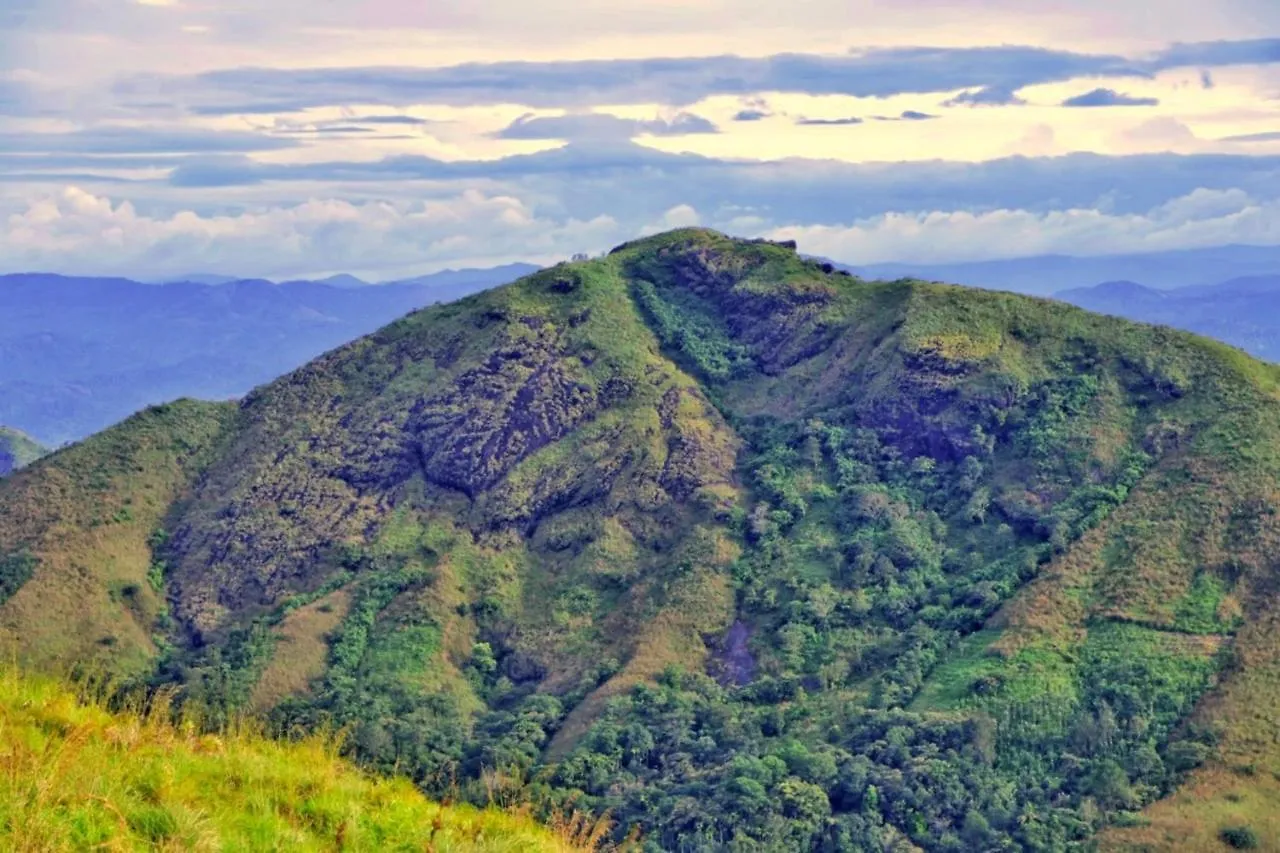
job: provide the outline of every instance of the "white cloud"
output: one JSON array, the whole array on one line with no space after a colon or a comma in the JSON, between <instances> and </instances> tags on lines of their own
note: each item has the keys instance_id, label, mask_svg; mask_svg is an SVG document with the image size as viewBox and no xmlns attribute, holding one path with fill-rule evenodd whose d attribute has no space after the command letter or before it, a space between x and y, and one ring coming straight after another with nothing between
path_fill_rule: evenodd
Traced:
<instances>
[{"instance_id":1,"label":"white cloud","mask_svg":"<svg viewBox=\"0 0 1280 853\"><path fill-rule=\"evenodd\" d=\"M453 265L491 264L512 260L552 261L579 251L597 251L621 241L624 236L612 218L600 215L588 221L543 219L517 198L469 190L451 198L411 204L374 201L361 203L319 198L295 206L267 208L226 215L200 215L189 210L166 216L145 216L128 202L118 202L70 186L57 194L37 199L9 215L0 236L0 267L98 274L113 272L142 277L184 273L196 270L267 276L293 276L341 270L367 274L413 272Z\"/></svg>"},{"instance_id":2,"label":"white cloud","mask_svg":"<svg viewBox=\"0 0 1280 853\"><path fill-rule=\"evenodd\" d=\"M970 261L1054 253L1084 256L1204 247L1234 243L1280 245L1280 200L1257 201L1240 189L1220 191L1200 189L1140 214L1117 215L1094 209L1069 209L1046 212L1006 209L980 213L935 211L915 214L895 213L862 219L845 226L790 226L773 229L768 235L775 239L796 239L804 252L832 257L850 263L910 262L915 263Z\"/></svg>"},{"instance_id":3,"label":"white cloud","mask_svg":"<svg viewBox=\"0 0 1280 853\"><path fill-rule=\"evenodd\" d=\"M235 213L201 215L191 211L148 215L131 205L71 187L27 202L9 215L0 234L0 267L86 274L112 273L151 278L197 271L287 277L346 271L383 279L451 266L488 265L517 260L549 262L580 252L595 253L642 234L709 222L694 207L683 203L670 208L646 225L627 224L603 213L592 218L554 217L509 194L471 190L425 202L351 201L317 198L297 205L267 206ZM949 262L1051 253L1098 255L1246 243L1280 246L1280 199L1259 199L1240 189L1197 189L1139 214L1083 208L1037 211L1018 209L892 213L862 218L845 225L792 224L768 229L764 219L728 209L709 221L738 234L797 240L802 251L860 264L887 262Z\"/></svg>"}]
</instances>

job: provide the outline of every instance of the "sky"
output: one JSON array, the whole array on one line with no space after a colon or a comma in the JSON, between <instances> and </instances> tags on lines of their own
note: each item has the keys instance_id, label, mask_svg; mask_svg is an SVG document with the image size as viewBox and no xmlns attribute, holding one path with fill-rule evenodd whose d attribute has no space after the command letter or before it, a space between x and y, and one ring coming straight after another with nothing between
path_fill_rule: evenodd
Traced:
<instances>
[{"instance_id":1,"label":"sky","mask_svg":"<svg viewBox=\"0 0 1280 853\"><path fill-rule=\"evenodd\" d=\"M1233 244L1280 245L1280 4L1272 0L896 0L795 0L785 3L704 0L157 0L0 0L0 270L161 278L197 273L284 278L348 272L373 280L517 261L548 263L676 226L704 225L740 236L798 240L802 251L854 264L955 262L1044 254L1102 255Z\"/></svg>"}]
</instances>

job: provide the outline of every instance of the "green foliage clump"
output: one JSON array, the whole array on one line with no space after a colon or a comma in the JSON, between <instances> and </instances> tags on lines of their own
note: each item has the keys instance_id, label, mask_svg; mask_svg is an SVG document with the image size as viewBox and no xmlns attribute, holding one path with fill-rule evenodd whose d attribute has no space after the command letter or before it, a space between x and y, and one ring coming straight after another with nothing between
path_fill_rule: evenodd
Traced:
<instances>
[{"instance_id":1,"label":"green foliage clump","mask_svg":"<svg viewBox=\"0 0 1280 853\"><path fill-rule=\"evenodd\" d=\"M661 294L651 282L639 281L635 284L636 298L642 308L652 319L654 330L663 344L687 359L700 374L716 382L744 376L756 368L747 346L736 343L713 318L711 313L696 306L689 296L677 302L678 294Z\"/></svg>"},{"instance_id":2,"label":"green foliage clump","mask_svg":"<svg viewBox=\"0 0 1280 853\"><path fill-rule=\"evenodd\" d=\"M0 604L8 599L31 578L39 562L37 558L28 551L24 550L6 554L0 554Z\"/></svg>"},{"instance_id":3,"label":"green foliage clump","mask_svg":"<svg viewBox=\"0 0 1280 853\"><path fill-rule=\"evenodd\" d=\"M1218 833L1223 842L1233 848L1244 850L1256 849L1259 845L1258 836L1249 826L1233 826L1224 828Z\"/></svg>"}]
</instances>

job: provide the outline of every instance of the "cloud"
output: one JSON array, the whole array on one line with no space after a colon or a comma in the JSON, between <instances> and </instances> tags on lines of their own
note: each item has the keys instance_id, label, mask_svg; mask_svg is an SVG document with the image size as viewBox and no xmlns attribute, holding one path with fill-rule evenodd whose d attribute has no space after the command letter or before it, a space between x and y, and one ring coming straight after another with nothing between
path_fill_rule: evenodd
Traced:
<instances>
[{"instance_id":1,"label":"cloud","mask_svg":"<svg viewBox=\"0 0 1280 853\"><path fill-rule=\"evenodd\" d=\"M1233 143L1263 143L1267 142L1280 141L1280 131L1267 131L1256 133L1228 136L1217 141Z\"/></svg>"},{"instance_id":2,"label":"cloud","mask_svg":"<svg viewBox=\"0 0 1280 853\"><path fill-rule=\"evenodd\" d=\"M145 215L128 202L117 202L70 187L57 194L33 200L26 208L10 215L0 236L0 265L12 269L39 269L73 273L124 273L141 276L164 276L201 268L216 272L250 269L261 276L290 276L339 269L372 273L433 265L489 263L499 258L540 260L565 257L577 251L600 251L625 237L614 220L602 215L587 221L542 218L517 198L469 190L448 198L405 205L374 201L359 203L333 199L220 215L202 215L186 209L167 216Z\"/></svg>"},{"instance_id":3,"label":"cloud","mask_svg":"<svg viewBox=\"0 0 1280 853\"><path fill-rule=\"evenodd\" d=\"M762 120L771 117L772 114L766 111L758 109L743 109L734 114L733 120L737 122L753 122Z\"/></svg>"},{"instance_id":4,"label":"cloud","mask_svg":"<svg viewBox=\"0 0 1280 853\"><path fill-rule=\"evenodd\" d=\"M698 226L703 224L702 218L696 209L689 205L684 204L673 207L663 212L657 221L647 224L640 229L639 234L644 235L654 234L673 229Z\"/></svg>"},{"instance_id":5,"label":"cloud","mask_svg":"<svg viewBox=\"0 0 1280 853\"><path fill-rule=\"evenodd\" d=\"M321 134L361 134L405 131L422 128L440 123L410 116L396 115L371 115L367 116L348 116L336 119L296 120L277 116L270 125L255 125L255 130L268 134L298 135ZM381 138L407 138L402 136L389 136L384 134Z\"/></svg>"},{"instance_id":6,"label":"cloud","mask_svg":"<svg viewBox=\"0 0 1280 853\"><path fill-rule=\"evenodd\" d=\"M1249 65L1263 65L1280 63L1280 37L1244 40L1199 42L1174 45L1159 52L1146 63L1151 70L1155 71L1194 67L1215 68Z\"/></svg>"},{"instance_id":7,"label":"cloud","mask_svg":"<svg viewBox=\"0 0 1280 853\"><path fill-rule=\"evenodd\" d=\"M921 121L937 119L939 116L918 111L912 110L907 110L902 112L897 116L874 116L875 121L887 121L891 122L900 121Z\"/></svg>"},{"instance_id":8,"label":"cloud","mask_svg":"<svg viewBox=\"0 0 1280 853\"><path fill-rule=\"evenodd\" d=\"M29 85L16 80L8 80L0 77L0 115L25 115L34 111L35 99Z\"/></svg>"},{"instance_id":9,"label":"cloud","mask_svg":"<svg viewBox=\"0 0 1280 853\"><path fill-rule=\"evenodd\" d=\"M580 60L471 62L437 67L344 65L332 67L306 67L294 61L286 67L233 67L191 74L130 74L114 84L111 94L131 109L179 108L203 116L292 112L327 106L357 104L402 107L424 104L454 106L518 104L537 109L583 109L604 104L659 104L683 108L713 96L747 97L764 92L871 97L956 92L947 106L1014 105L1022 102L1016 93L1025 87L1090 78L1148 78L1171 69L1192 68L1205 72L1217 67L1280 62L1280 38L1179 44L1141 57L1013 45L961 47L877 47L840 54L782 53L766 56L697 56Z\"/></svg>"},{"instance_id":10,"label":"cloud","mask_svg":"<svg viewBox=\"0 0 1280 853\"><path fill-rule=\"evenodd\" d=\"M353 134L369 134L378 132L373 128L350 125L318 125L320 126L279 129L274 133L289 135L305 135L318 134L323 135L332 134L336 135Z\"/></svg>"},{"instance_id":11,"label":"cloud","mask_svg":"<svg viewBox=\"0 0 1280 853\"><path fill-rule=\"evenodd\" d=\"M1146 120L1115 135L1112 142L1113 146L1121 151L1135 144L1141 149L1148 149L1154 145L1158 145L1169 151L1182 150L1194 145L1200 141L1193 131L1184 123L1172 117L1163 116Z\"/></svg>"},{"instance_id":12,"label":"cloud","mask_svg":"<svg viewBox=\"0 0 1280 853\"><path fill-rule=\"evenodd\" d=\"M1062 107L1083 108L1129 106L1155 106L1159 104L1158 99L1146 97L1135 97L1106 88L1097 88L1088 92L1068 98L1061 103Z\"/></svg>"},{"instance_id":13,"label":"cloud","mask_svg":"<svg viewBox=\"0 0 1280 853\"><path fill-rule=\"evenodd\" d=\"M1059 153L1059 149L1056 134L1052 126L1045 124L1040 124L1032 127L1018 139L1011 149L1012 155L1020 157L1043 158Z\"/></svg>"},{"instance_id":14,"label":"cloud","mask_svg":"<svg viewBox=\"0 0 1280 853\"><path fill-rule=\"evenodd\" d=\"M416 202L313 200L294 205L266 206L231 213L201 214L186 209L147 214L129 204L68 187L60 193L35 198L9 215L0 236L0 266L85 274L170 275L199 268L216 272L252 270L256 275L293 277L340 269L375 275L448 266L489 264L519 259L544 262L579 252L595 253L639 234L699 223L724 228L739 234L797 240L803 251L863 264L899 261L948 262L1051 253L1096 255L1212 246L1235 242L1280 245L1280 198L1265 199L1243 189L1197 189L1137 213L1076 206L1037 211L1015 206L981 210L929 208L848 218L828 224L782 219L774 209L761 216L744 207L703 208L688 202L621 219L603 212L586 219L561 211L545 211L513 194L472 190Z\"/></svg>"},{"instance_id":15,"label":"cloud","mask_svg":"<svg viewBox=\"0 0 1280 853\"><path fill-rule=\"evenodd\" d=\"M1011 91L1033 84L1066 81L1084 76L1145 77L1152 73L1138 62L1119 56L1084 54L1035 47L1001 46L957 48L920 47L867 49L843 55L784 54L762 57L715 56L707 57L531 62L474 63L440 68L388 67L311 68L237 68L186 76L136 75L115 85L116 95L131 103L174 102L202 115L294 111L329 105L354 103L396 106L435 104L464 106L517 103L537 108L583 107L598 104L664 104L683 107L716 95L750 96L761 91L875 97L972 89Z\"/></svg>"},{"instance_id":16,"label":"cloud","mask_svg":"<svg viewBox=\"0 0 1280 853\"><path fill-rule=\"evenodd\" d=\"M1205 247L1239 242L1261 245L1280 245L1280 199L1260 202L1239 189L1227 191L1198 190L1140 214L1121 215L1083 207L1043 212L1009 209L980 212L931 211L912 214L891 213L837 226L789 226L772 229L767 235L774 239L795 239L803 251L852 263L867 264L896 261L907 257L914 263L990 260L1008 255L1006 246L1017 245L1019 255L1059 254L1099 255Z\"/></svg>"},{"instance_id":17,"label":"cloud","mask_svg":"<svg viewBox=\"0 0 1280 853\"><path fill-rule=\"evenodd\" d=\"M201 197L186 191L199 186L271 186L273 197L306 198L318 186L341 182L343 194L366 197L373 193L416 198L429 186L496 186L586 219L605 213L621 221L648 222L675 205L688 204L709 216L716 210L736 206L776 222L839 223L849 216L871 216L888 211L1025 209L1035 211L1098 206L1104 198L1114 211L1140 212L1201 187L1212 189L1254 188L1261 198L1280 197L1280 157L1259 155L1157 154L1114 156L1087 153L1060 154L1052 128L1039 125L1017 144L1015 156L977 163L951 162L861 163L796 159L765 162L727 161L691 154L672 154L625 142L571 144L551 150L492 161L443 161L419 155L398 155L375 160L302 163L264 163L239 154L183 158L168 179L189 199Z\"/></svg>"},{"instance_id":18,"label":"cloud","mask_svg":"<svg viewBox=\"0 0 1280 853\"><path fill-rule=\"evenodd\" d=\"M987 86L979 89L964 91L941 104L946 107L969 106L973 107L982 106L1012 106L1025 105L1026 101L1019 96L1014 88L1006 86Z\"/></svg>"},{"instance_id":19,"label":"cloud","mask_svg":"<svg viewBox=\"0 0 1280 853\"><path fill-rule=\"evenodd\" d=\"M0 151L38 154L58 152L86 154L194 153L268 151L296 147L297 141L269 137L261 134L235 131L216 131L198 128L150 128L105 125L98 127L63 133L0 132Z\"/></svg>"},{"instance_id":20,"label":"cloud","mask_svg":"<svg viewBox=\"0 0 1280 853\"><path fill-rule=\"evenodd\" d=\"M795 125L806 126L834 126L857 125L864 123L864 119L857 117L825 118L809 118L801 117L795 120Z\"/></svg>"},{"instance_id":21,"label":"cloud","mask_svg":"<svg viewBox=\"0 0 1280 853\"><path fill-rule=\"evenodd\" d=\"M346 120L361 124L404 126L422 126L432 124L430 120L407 115L367 115L352 117Z\"/></svg>"},{"instance_id":22,"label":"cloud","mask_svg":"<svg viewBox=\"0 0 1280 853\"><path fill-rule=\"evenodd\" d=\"M670 119L635 120L602 113L582 113L559 116L521 116L506 128L492 135L496 138L510 140L628 139L642 135L669 136L719 133L717 126L701 116L681 111Z\"/></svg>"}]
</instances>

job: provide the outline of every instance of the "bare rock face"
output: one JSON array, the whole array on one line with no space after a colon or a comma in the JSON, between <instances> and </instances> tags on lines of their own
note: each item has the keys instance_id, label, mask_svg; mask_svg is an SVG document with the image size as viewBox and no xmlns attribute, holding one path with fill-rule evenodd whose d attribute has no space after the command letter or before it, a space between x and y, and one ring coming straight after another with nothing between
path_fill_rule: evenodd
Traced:
<instances>
[{"instance_id":1,"label":"bare rock face","mask_svg":"<svg viewBox=\"0 0 1280 853\"><path fill-rule=\"evenodd\" d=\"M471 499L495 484L525 458L561 438L594 416L603 406L595 388L573 369L570 361L549 332L531 340L511 341L493 353L482 366L460 375L448 392L420 403L412 413L407 428L420 455L423 471L428 481L465 492Z\"/></svg>"},{"instance_id":2,"label":"bare rock face","mask_svg":"<svg viewBox=\"0 0 1280 853\"><path fill-rule=\"evenodd\" d=\"M717 410L698 392L685 388L673 388L664 395L659 411L662 424L668 435L668 455L659 481L668 494L679 500L687 500L697 489L710 485L730 482L735 469L738 444Z\"/></svg>"}]
</instances>

